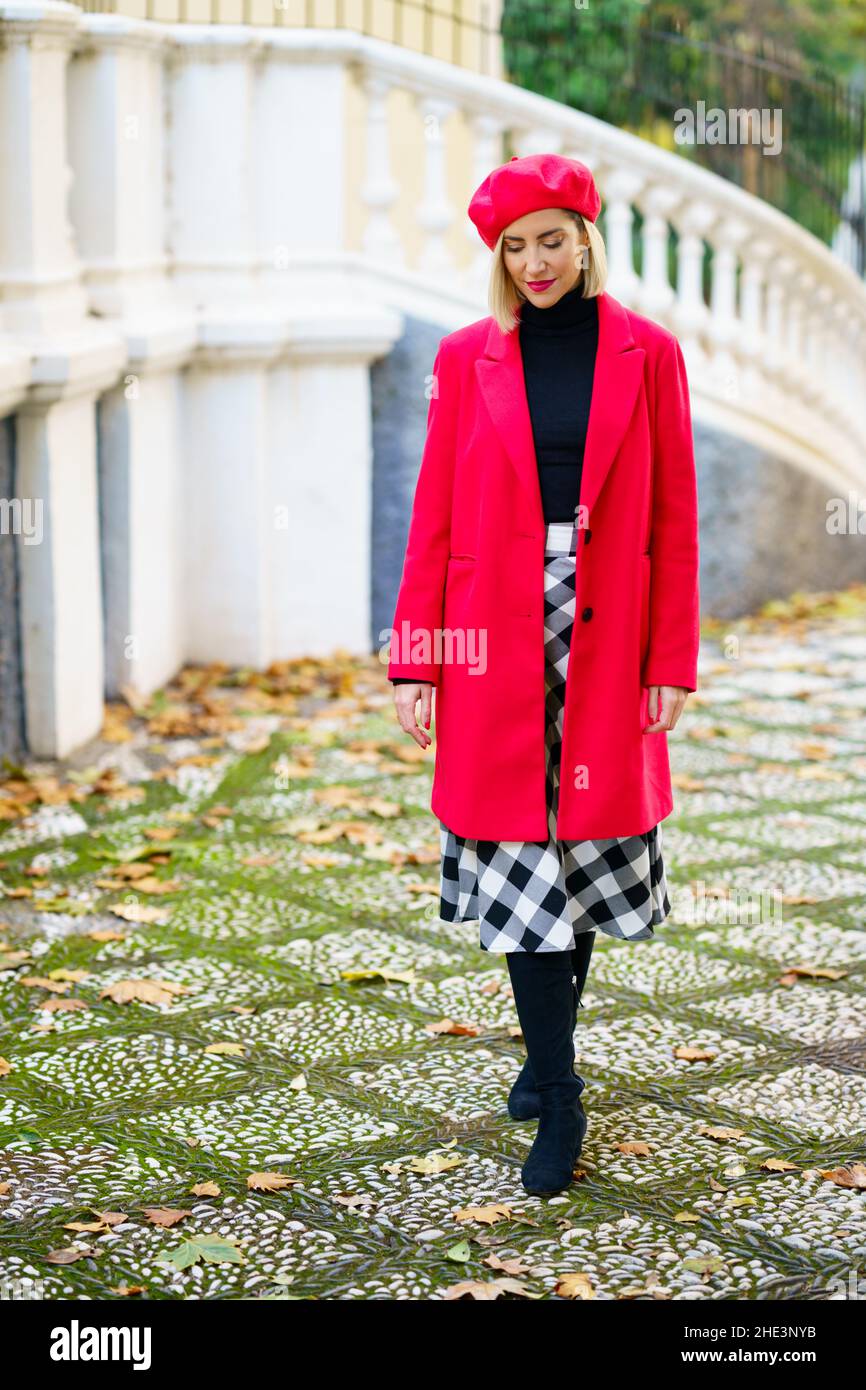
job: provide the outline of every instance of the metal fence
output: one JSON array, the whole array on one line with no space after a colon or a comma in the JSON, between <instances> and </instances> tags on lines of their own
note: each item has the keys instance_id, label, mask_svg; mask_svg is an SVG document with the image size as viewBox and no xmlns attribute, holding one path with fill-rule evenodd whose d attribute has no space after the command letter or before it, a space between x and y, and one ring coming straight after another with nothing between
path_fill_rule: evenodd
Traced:
<instances>
[{"instance_id":1,"label":"metal fence","mask_svg":"<svg viewBox=\"0 0 866 1390\"><path fill-rule=\"evenodd\" d=\"M745 52L658 26L648 14L637 25L611 22L566 0L506 0L501 27L508 80L664 145L760 197L830 244L840 227L847 229L854 268L862 275L866 266L866 193L862 171L866 129L864 93L833 78L794 70L761 50ZM678 144L674 134L683 112L693 113L699 138L694 144ZM712 132L705 122L715 110L725 115L715 126L725 137L720 143L701 142ZM744 126L733 115L739 111L759 113ZM779 141L779 153L764 153ZM733 124L740 138L731 139Z\"/></svg>"}]
</instances>

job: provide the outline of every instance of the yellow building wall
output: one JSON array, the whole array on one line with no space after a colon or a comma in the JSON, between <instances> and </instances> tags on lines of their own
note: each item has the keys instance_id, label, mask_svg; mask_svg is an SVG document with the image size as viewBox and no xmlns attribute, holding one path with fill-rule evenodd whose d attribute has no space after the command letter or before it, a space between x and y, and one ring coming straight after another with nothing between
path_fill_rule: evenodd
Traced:
<instances>
[{"instance_id":1,"label":"yellow building wall","mask_svg":"<svg viewBox=\"0 0 866 1390\"><path fill-rule=\"evenodd\" d=\"M276 27L343 28L353 30L473 70L497 76L500 48L498 33L503 0L75 0L83 10L167 22L242 24Z\"/></svg>"}]
</instances>

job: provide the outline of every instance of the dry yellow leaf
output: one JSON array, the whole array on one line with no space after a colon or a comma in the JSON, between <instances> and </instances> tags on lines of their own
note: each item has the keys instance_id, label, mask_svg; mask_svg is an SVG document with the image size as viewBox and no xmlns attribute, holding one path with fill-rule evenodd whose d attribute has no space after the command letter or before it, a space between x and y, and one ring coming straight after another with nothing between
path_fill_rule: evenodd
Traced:
<instances>
[{"instance_id":1,"label":"dry yellow leaf","mask_svg":"<svg viewBox=\"0 0 866 1390\"><path fill-rule=\"evenodd\" d=\"M458 1022L449 1018L443 1018L440 1022L424 1024L425 1031L431 1034L448 1034L458 1036L479 1036L483 1031L483 1026L466 1022Z\"/></svg>"},{"instance_id":2,"label":"dry yellow leaf","mask_svg":"<svg viewBox=\"0 0 866 1390\"><path fill-rule=\"evenodd\" d=\"M135 891L150 895L161 895L176 892L183 886L179 880L159 880L155 876L139 878L135 884Z\"/></svg>"},{"instance_id":3,"label":"dry yellow leaf","mask_svg":"<svg viewBox=\"0 0 866 1390\"><path fill-rule=\"evenodd\" d=\"M247 1178L247 1189L266 1192L275 1192L295 1185L301 1180L278 1173L265 1171L250 1174Z\"/></svg>"},{"instance_id":4,"label":"dry yellow leaf","mask_svg":"<svg viewBox=\"0 0 866 1390\"><path fill-rule=\"evenodd\" d=\"M179 1209L155 1208L143 1208L143 1213L150 1223L165 1228L170 1228L191 1215L190 1211Z\"/></svg>"},{"instance_id":5,"label":"dry yellow leaf","mask_svg":"<svg viewBox=\"0 0 866 1390\"><path fill-rule=\"evenodd\" d=\"M573 1272L560 1277L554 1287L554 1292L561 1297L586 1301L593 1300L596 1296L590 1274L583 1272Z\"/></svg>"},{"instance_id":6,"label":"dry yellow leaf","mask_svg":"<svg viewBox=\"0 0 866 1390\"><path fill-rule=\"evenodd\" d=\"M673 1055L678 1058L690 1061L710 1061L715 1059L718 1054L711 1050L693 1046L681 1045L672 1049Z\"/></svg>"},{"instance_id":7,"label":"dry yellow leaf","mask_svg":"<svg viewBox=\"0 0 866 1390\"><path fill-rule=\"evenodd\" d=\"M16 978L16 983L31 988L41 988L59 994L67 993L71 987L70 983L53 980L47 977L31 976L22 976Z\"/></svg>"},{"instance_id":8,"label":"dry yellow leaf","mask_svg":"<svg viewBox=\"0 0 866 1390\"><path fill-rule=\"evenodd\" d=\"M850 1165L828 1170L819 1170L821 1177L825 1180L830 1181L841 1187L862 1190L866 1190L866 1163L856 1162Z\"/></svg>"},{"instance_id":9,"label":"dry yellow leaf","mask_svg":"<svg viewBox=\"0 0 866 1390\"><path fill-rule=\"evenodd\" d=\"M107 911L125 920L141 923L158 923L163 924L170 919L165 909L161 909L143 904L131 903L132 904L117 903L108 907Z\"/></svg>"},{"instance_id":10,"label":"dry yellow leaf","mask_svg":"<svg viewBox=\"0 0 866 1390\"><path fill-rule=\"evenodd\" d=\"M481 1206L462 1208L452 1213L454 1219L459 1222L473 1221L483 1224L491 1225L511 1218L512 1210L509 1205L498 1203Z\"/></svg>"},{"instance_id":11,"label":"dry yellow leaf","mask_svg":"<svg viewBox=\"0 0 866 1390\"><path fill-rule=\"evenodd\" d=\"M114 1002L123 1004L135 1001L156 1004L170 1003L175 995L194 993L191 987L173 982L145 978L143 979L129 979L117 981L100 991L98 998L109 998Z\"/></svg>"},{"instance_id":12,"label":"dry yellow leaf","mask_svg":"<svg viewBox=\"0 0 866 1390\"><path fill-rule=\"evenodd\" d=\"M445 1289L442 1296L446 1301L469 1297L476 1301L493 1301L508 1292L535 1299L541 1295L533 1293L517 1280L507 1277L486 1281L466 1280Z\"/></svg>"}]
</instances>

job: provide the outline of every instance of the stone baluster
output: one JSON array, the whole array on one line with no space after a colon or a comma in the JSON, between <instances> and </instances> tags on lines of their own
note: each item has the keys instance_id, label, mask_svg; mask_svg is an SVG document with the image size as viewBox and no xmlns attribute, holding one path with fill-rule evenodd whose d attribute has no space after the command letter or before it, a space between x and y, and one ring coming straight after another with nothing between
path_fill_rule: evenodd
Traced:
<instances>
[{"instance_id":1,"label":"stone baluster","mask_svg":"<svg viewBox=\"0 0 866 1390\"><path fill-rule=\"evenodd\" d=\"M562 148L564 137L562 131L557 131L541 126L523 126L513 128L512 139L515 153L522 158L535 153L546 152L559 153Z\"/></svg>"},{"instance_id":2,"label":"stone baluster","mask_svg":"<svg viewBox=\"0 0 866 1390\"><path fill-rule=\"evenodd\" d=\"M804 289L812 303L805 320L804 362L807 381L807 393L814 404L831 406L831 387L828 377L830 348L828 336L828 330L833 293L829 286L820 283L811 275L811 285L807 288L804 284Z\"/></svg>"},{"instance_id":3,"label":"stone baluster","mask_svg":"<svg viewBox=\"0 0 866 1390\"><path fill-rule=\"evenodd\" d=\"M765 285L767 264L772 254L772 246L767 240L755 237L747 240L742 251L742 271L740 285L740 330L738 352L740 358L743 402L758 406L767 387L763 371L763 363L765 352Z\"/></svg>"},{"instance_id":4,"label":"stone baluster","mask_svg":"<svg viewBox=\"0 0 866 1390\"><path fill-rule=\"evenodd\" d=\"M703 352L702 342L707 332L709 313L704 297L703 288L704 238L715 221L715 211L710 204L686 201L673 211L672 218L678 233L677 256L677 296L674 308L674 326L687 358L697 361Z\"/></svg>"},{"instance_id":5,"label":"stone baluster","mask_svg":"<svg viewBox=\"0 0 866 1390\"><path fill-rule=\"evenodd\" d=\"M770 377L781 378L787 370L788 364L787 339L787 282L794 269L794 263L789 257L776 254L768 265L765 306L765 348L763 365L765 373Z\"/></svg>"},{"instance_id":6,"label":"stone baluster","mask_svg":"<svg viewBox=\"0 0 866 1390\"><path fill-rule=\"evenodd\" d=\"M833 367L830 374L842 416L849 431L863 442L863 452L866 452L866 382L861 380L862 362L858 350L858 330L860 326L851 313L851 304L841 297L835 297L833 307Z\"/></svg>"},{"instance_id":7,"label":"stone baluster","mask_svg":"<svg viewBox=\"0 0 866 1390\"><path fill-rule=\"evenodd\" d=\"M711 286L710 305L711 317L710 328L715 345L720 349L733 350L740 340L741 332L737 301L737 272L739 249L746 237L748 229L743 221L732 217L726 217L714 225L710 232L709 240L713 249L711 272Z\"/></svg>"},{"instance_id":8,"label":"stone baluster","mask_svg":"<svg viewBox=\"0 0 866 1390\"><path fill-rule=\"evenodd\" d=\"M789 366L788 386L793 388L798 403L805 398L812 399L812 389L806 359L806 346L807 324L805 317L806 307L815 283L814 278L805 268L802 262L798 261L788 289L786 326Z\"/></svg>"},{"instance_id":9,"label":"stone baluster","mask_svg":"<svg viewBox=\"0 0 866 1390\"><path fill-rule=\"evenodd\" d=\"M491 170L501 164L503 159L503 126L500 119L485 112L474 112L469 119L472 141L471 193L477 188ZM491 254L479 236L477 229L468 216L464 214L465 231L471 247L470 258L465 277L466 289L481 300L485 299L491 261Z\"/></svg>"},{"instance_id":10,"label":"stone baluster","mask_svg":"<svg viewBox=\"0 0 866 1390\"><path fill-rule=\"evenodd\" d=\"M418 212L418 219L424 233L419 268L424 274L453 277L455 271L454 258L447 240L447 233L454 219L454 213L446 195L446 154L444 126L454 109L453 103L429 96L419 101L425 153L425 186L423 199Z\"/></svg>"},{"instance_id":11,"label":"stone baluster","mask_svg":"<svg viewBox=\"0 0 866 1390\"><path fill-rule=\"evenodd\" d=\"M670 215L680 200L680 192L659 182L651 184L640 197L639 206L643 216L643 264L639 298L642 311L651 317L666 320L675 299L674 289L670 282L668 266L668 254L670 238Z\"/></svg>"},{"instance_id":12,"label":"stone baluster","mask_svg":"<svg viewBox=\"0 0 866 1390\"><path fill-rule=\"evenodd\" d=\"M627 305L632 305L638 299L641 286L634 265L632 232L634 216L633 205L643 185L643 177L628 169L617 167L605 175L602 194L608 268L608 291Z\"/></svg>"},{"instance_id":13,"label":"stone baluster","mask_svg":"<svg viewBox=\"0 0 866 1390\"><path fill-rule=\"evenodd\" d=\"M361 188L361 196L369 214L363 236L363 252L372 260L389 268L399 268L405 266L405 253L398 234L392 223L390 214L398 196L398 186L391 173L389 153L389 132L388 99L392 84L382 75L366 71L363 83L367 104L366 127L366 172Z\"/></svg>"},{"instance_id":14,"label":"stone baluster","mask_svg":"<svg viewBox=\"0 0 866 1390\"><path fill-rule=\"evenodd\" d=\"M741 325L738 312L737 275L739 248L748 233L745 224L736 218L726 217L714 225L709 234L712 249L709 333L712 350L711 385L715 393L731 407L742 406L745 387L739 360L741 345Z\"/></svg>"},{"instance_id":15,"label":"stone baluster","mask_svg":"<svg viewBox=\"0 0 866 1390\"><path fill-rule=\"evenodd\" d=\"M754 238L747 242L742 254L742 270L740 290L740 331L741 347L743 354L753 360L760 358L764 348L765 310L765 285L768 262L772 255L772 246L765 240Z\"/></svg>"}]
</instances>

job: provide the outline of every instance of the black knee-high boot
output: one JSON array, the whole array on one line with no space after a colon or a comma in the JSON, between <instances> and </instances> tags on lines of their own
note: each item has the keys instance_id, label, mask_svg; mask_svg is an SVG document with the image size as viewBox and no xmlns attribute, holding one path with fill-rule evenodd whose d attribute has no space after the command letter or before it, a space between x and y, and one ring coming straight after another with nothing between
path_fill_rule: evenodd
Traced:
<instances>
[{"instance_id":1,"label":"black knee-high boot","mask_svg":"<svg viewBox=\"0 0 866 1390\"><path fill-rule=\"evenodd\" d=\"M539 1117L539 1099L528 1055L509 1093L507 1104L508 1111L513 1119L524 1120ZM577 934L571 954L574 975L573 1032L577 1021L577 1013L584 989L595 939L595 930L590 930Z\"/></svg>"},{"instance_id":2,"label":"black knee-high boot","mask_svg":"<svg viewBox=\"0 0 866 1390\"><path fill-rule=\"evenodd\" d=\"M537 1135L521 1172L526 1191L547 1196L568 1187L588 1124L580 1100L586 1082L574 1072L573 1024L575 995L570 952L542 952L509 952L507 958L517 1011L539 1097L540 1112Z\"/></svg>"}]
</instances>

